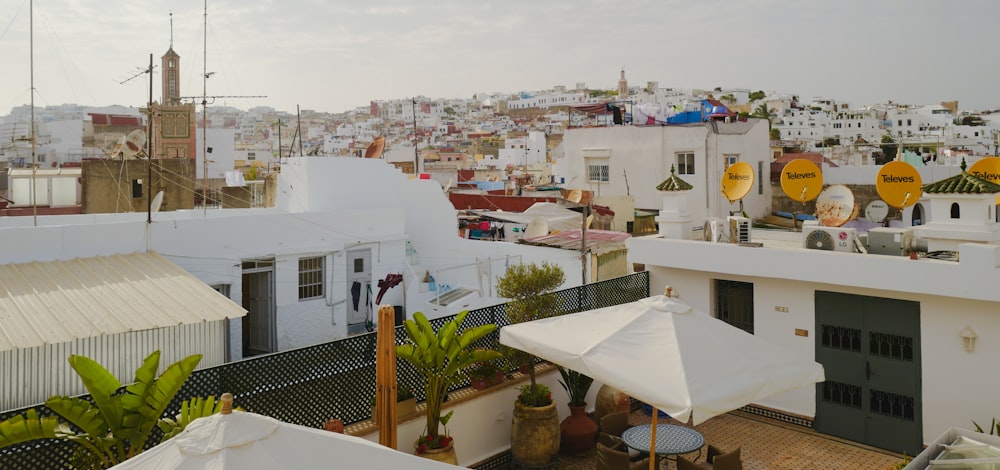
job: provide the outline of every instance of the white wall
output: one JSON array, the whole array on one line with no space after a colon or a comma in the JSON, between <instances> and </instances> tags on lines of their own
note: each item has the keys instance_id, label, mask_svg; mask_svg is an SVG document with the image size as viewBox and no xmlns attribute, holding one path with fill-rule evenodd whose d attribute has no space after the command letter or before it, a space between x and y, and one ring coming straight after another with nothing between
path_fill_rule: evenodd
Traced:
<instances>
[{"instance_id":1,"label":"white wall","mask_svg":"<svg viewBox=\"0 0 1000 470\"><path fill-rule=\"evenodd\" d=\"M159 212L153 215L153 223L147 230L145 213L102 214L38 217L39 227L32 227L32 217L0 217L0 237L10 249L0 250L0 264L99 256L150 250L158 252L208 284L230 284L233 302L242 303L242 260L254 258L274 258L278 346L283 350L346 337L347 292L345 256L348 250L366 248L372 251L373 283L391 273L403 273L404 283L388 291L382 303L407 306L407 316L420 309L432 317L454 314L462 309L502 303L493 293L493 286L508 264L548 261L559 264L566 273L566 288L579 285L582 275L578 252L560 249L462 239L458 236L456 211L443 194L438 183L425 180L411 180L381 160L318 158L295 158L283 165L278 184L278 208ZM326 299L298 301L298 258L327 255ZM431 295L420 291L420 282L427 271L443 273L438 281L480 290L476 298L441 309L423 301ZM240 322L232 322L231 349L234 359L242 356ZM490 277L481 284L477 260L491 265ZM418 253L413 262L405 256L407 239Z\"/></svg>"},{"instance_id":2,"label":"white wall","mask_svg":"<svg viewBox=\"0 0 1000 470\"><path fill-rule=\"evenodd\" d=\"M723 244L642 237L629 240L632 261L645 264L650 271L651 292L660 293L666 283L674 286L681 299L706 312L713 312L713 279L723 279L754 283L755 334L773 341L805 357L815 358L815 290L822 290L920 302L920 333L922 376L923 439L927 443L949 427L970 427L972 420L987 421L996 415L996 387L995 360L1000 351L1000 317L997 313L1000 300L1000 247L980 244L960 245L960 262L925 260L913 261L903 257L839 253L773 248L752 248ZM771 397L760 404L785 411L810 416L815 415L815 389L807 388ZM968 325L979 336L975 353L965 353L959 334ZM808 330L809 337L795 336L795 328ZM775 307L786 307L788 312L778 312ZM760 234L755 231L754 240L761 240Z\"/></svg>"},{"instance_id":3,"label":"white wall","mask_svg":"<svg viewBox=\"0 0 1000 470\"><path fill-rule=\"evenodd\" d=\"M207 169L209 178L224 178L225 172L233 170L235 157L235 129L209 128L207 134L207 142L203 142L203 129L199 127L196 131L196 178L201 179L205 177L205 164L203 150L203 144L212 149L208 156Z\"/></svg>"},{"instance_id":4,"label":"white wall","mask_svg":"<svg viewBox=\"0 0 1000 470\"><path fill-rule=\"evenodd\" d=\"M685 126L623 126L575 129L567 130L562 144L564 156L558 161L554 170L557 177L566 177L566 187L593 190L596 197L615 196L632 196L636 208L659 211L663 199L656 187L668 177L679 153L694 153L695 175L677 175L695 187L688 192L688 207L694 220L699 224L706 217L724 217L739 209L739 203L731 204L721 196L720 187L725 154L737 154L757 172L757 161L764 162L762 175L754 175L765 180L763 194L758 194L757 183L744 199L744 209L753 217L765 216L770 206L769 169L770 156L766 121L755 120L749 123L718 123L720 134L713 133L709 124ZM584 155L595 149L610 149L610 164L609 183L589 183ZM742 127L750 127L744 132L734 131Z\"/></svg>"}]
</instances>

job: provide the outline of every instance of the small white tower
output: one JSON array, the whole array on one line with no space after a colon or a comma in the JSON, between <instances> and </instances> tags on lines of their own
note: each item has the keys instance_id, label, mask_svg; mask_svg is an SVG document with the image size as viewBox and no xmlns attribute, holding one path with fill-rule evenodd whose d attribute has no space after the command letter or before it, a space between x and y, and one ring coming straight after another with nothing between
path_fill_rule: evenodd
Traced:
<instances>
[{"instance_id":1,"label":"small white tower","mask_svg":"<svg viewBox=\"0 0 1000 470\"><path fill-rule=\"evenodd\" d=\"M680 178L675 173L675 169L672 164L670 177L656 187L662 193L662 208L655 219L659 225L659 234L668 239L690 239L691 231L690 223L692 218L687 208L687 192L694 187Z\"/></svg>"}]
</instances>

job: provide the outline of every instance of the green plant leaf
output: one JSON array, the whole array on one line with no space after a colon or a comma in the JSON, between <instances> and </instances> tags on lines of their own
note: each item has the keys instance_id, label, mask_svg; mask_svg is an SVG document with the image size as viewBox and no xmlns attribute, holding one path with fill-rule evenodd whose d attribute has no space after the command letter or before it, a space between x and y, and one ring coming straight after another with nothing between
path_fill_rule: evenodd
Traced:
<instances>
[{"instance_id":1,"label":"green plant leaf","mask_svg":"<svg viewBox=\"0 0 1000 470\"><path fill-rule=\"evenodd\" d=\"M149 394L156 379L156 374L158 370L161 353L158 349L146 357L135 373L134 382L126 386L126 393L121 396L121 401L123 409L122 424L122 438L137 439L141 432L143 421L151 419L143 414L143 409L146 399ZM151 418L155 421L159 416Z\"/></svg>"},{"instance_id":2,"label":"green plant leaf","mask_svg":"<svg viewBox=\"0 0 1000 470\"><path fill-rule=\"evenodd\" d=\"M63 396L52 396L45 402L46 406L80 429L86 434L93 436L105 436L111 433L111 427L107 422L100 409L93 405L89 401L79 398L74 398Z\"/></svg>"},{"instance_id":3,"label":"green plant leaf","mask_svg":"<svg viewBox=\"0 0 1000 470\"><path fill-rule=\"evenodd\" d=\"M35 409L28 409L24 415L17 415L6 420L0 423L0 448L11 446L19 443L42 439L59 437L56 432L56 426L58 423L58 418L54 416L40 417L38 413Z\"/></svg>"},{"instance_id":4,"label":"green plant leaf","mask_svg":"<svg viewBox=\"0 0 1000 470\"><path fill-rule=\"evenodd\" d=\"M133 446L141 448L171 401L200 361L203 355L195 354L186 357L168 366L160 376L153 383L147 395L143 404L138 411L145 419L140 421Z\"/></svg>"},{"instance_id":5,"label":"green plant leaf","mask_svg":"<svg viewBox=\"0 0 1000 470\"><path fill-rule=\"evenodd\" d=\"M122 385L108 370L95 361L87 357L78 355L71 355L67 360L80 377L95 403L100 410L111 433L116 436L120 434L123 418L123 406L119 397L114 396Z\"/></svg>"}]
</instances>

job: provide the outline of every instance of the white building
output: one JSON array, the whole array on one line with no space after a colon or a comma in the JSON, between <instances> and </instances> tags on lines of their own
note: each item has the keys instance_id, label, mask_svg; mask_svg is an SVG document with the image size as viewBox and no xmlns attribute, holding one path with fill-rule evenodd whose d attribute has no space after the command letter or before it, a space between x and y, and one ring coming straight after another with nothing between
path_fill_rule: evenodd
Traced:
<instances>
[{"instance_id":1,"label":"white building","mask_svg":"<svg viewBox=\"0 0 1000 470\"><path fill-rule=\"evenodd\" d=\"M495 282L510 264L549 261L563 266L569 288L581 278L579 255L557 249L461 239L458 235L456 211L444 196L437 181L411 180L381 159L287 158L278 177L276 208L178 211L153 214L153 223L147 227L145 214L137 213L39 217L35 228L30 217L0 217L0 237L8 248L0 252L0 264L21 263L155 251L229 297L250 312L242 320L229 322L229 356L233 359L323 342L366 330L366 322L374 316L380 281L392 274L402 275L402 283L388 290L381 302L404 307L406 318L421 310L432 318L503 302L495 295Z\"/></svg>"},{"instance_id":2,"label":"white building","mask_svg":"<svg viewBox=\"0 0 1000 470\"><path fill-rule=\"evenodd\" d=\"M671 239L655 236L630 239L629 246L631 261L644 264L650 272L652 286L673 285L685 302L825 366L826 382L778 395L756 404L812 425L820 432L911 455L950 427L968 427L971 420L988 421L996 412L996 375L991 373L1000 352L1000 314L1000 249L994 202L1000 188L993 184L972 195L958 185L947 183L929 196L934 206L930 225L918 228L882 228L868 232L868 244L884 243L881 251L897 255L855 253L854 249L827 251L804 243L807 234L822 231L836 239L853 240L855 230L832 227L808 227L802 232L753 231L748 245ZM906 239L923 235L939 249L958 251L950 260L927 256L909 257Z\"/></svg>"},{"instance_id":3,"label":"white building","mask_svg":"<svg viewBox=\"0 0 1000 470\"><path fill-rule=\"evenodd\" d=\"M556 181L564 180L567 188L585 189L594 191L596 204L612 206L616 213L616 226L625 227L618 219L619 214L631 220L633 209L659 211L662 197L655 187L670 176L672 166L677 175L694 186L690 196L691 217L698 220L697 229L706 217L724 217L741 208L739 203L731 203L717 189L728 165L737 162L748 162L754 170L756 178L752 189L743 200L742 209L754 218L768 214L772 189L768 182L770 157L767 121L752 118L748 122L711 122L687 125L653 126L623 126L567 129L562 144L562 157L555 162L554 173Z\"/></svg>"}]
</instances>

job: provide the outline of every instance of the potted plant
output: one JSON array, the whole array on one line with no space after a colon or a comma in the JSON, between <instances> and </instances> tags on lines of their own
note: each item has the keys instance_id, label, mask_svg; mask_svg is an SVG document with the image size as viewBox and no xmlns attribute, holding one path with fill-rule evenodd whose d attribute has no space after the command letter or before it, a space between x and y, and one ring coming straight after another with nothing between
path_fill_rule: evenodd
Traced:
<instances>
[{"instance_id":1,"label":"potted plant","mask_svg":"<svg viewBox=\"0 0 1000 470\"><path fill-rule=\"evenodd\" d=\"M482 390L494 386L503 382L504 376L503 371L499 369L494 361L486 361L478 363L466 371L466 374L469 378L471 387L477 390Z\"/></svg>"},{"instance_id":2,"label":"potted plant","mask_svg":"<svg viewBox=\"0 0 1000 470\"><path fill-rule=\"evenodd\" d=\"M397 356L412 364L424 380L426 401L426 425L423 433L415 444L416 454L422 456L457 464L452 438L447 434L446 425L453 412L441 416L442 404L451 385L461 378L463 370L478 362L490 361L502 357L498 352L483 348L472 349L471 345L496 329L496 325L485 325L459 331L468 311L463 311L435 332L425 315L420 312L415 313L412 320L405 320L404 325L408 337L407 342L396 349Z\"/></svg>"},{"instance_id":3,"label":"potted plant","mask_svg":"<svg viewBox=\"0 0 1000 470\"><path fill-rule=\"evenodd\" d=\"M538 467L550 465L560 448L560 430L558 416L547 387L536 382L534 366L536 359L533 355L511 348L503 347L502 351L511 361L520 366L527 365L530 383L522 387L520 395L515 403L511 431L511 453L515 464L528 467ZM541 266L533 263L511 266L497 284L498 295L512 299L506 306L505 310L508 323L514 324L558 315L559 299L551 293L564 282L565 276L560 266L542 262Z\"/></svg>"},{"instance_id":4,"label":"potted plant","mask_svg":"<svg viewBox=\"0 0 1000 470\"><path fill-rule=\"evenodd\" d=\"M594 446L599 426L586 414L586 396L593 382L592 378L576 371L559 366L558 369L563 379L558 382L566 391L569 397L570 416L564 419L560 425L561 430L560 449L562 453L570 455L581 455L586 453Z\"/></svg>"},{"instance_id":5,"label":"potted plant","mask_svg":"<svg viewBox=\"0 0 1000 470\"><path fill-rule=\"evenodd\" d=\"M416 409L416 398L410 389L404 386L400 386L397 390L397 417L404 417L415 413Z\"/></svg>"},{"instance_id":6,"label":"potted plant","mask_svg":"<svg viewBox=\"0 0 1000 470\"><path fill-rule=\"evenodd\" d=\"M397 419L415 413L416 407L416 400L412 392L404 386L397 387ZM373 395L370 400L371 416L374 421L377 411L377 395Z\"/></svg>"}]
</instances>

